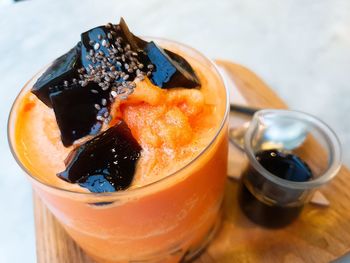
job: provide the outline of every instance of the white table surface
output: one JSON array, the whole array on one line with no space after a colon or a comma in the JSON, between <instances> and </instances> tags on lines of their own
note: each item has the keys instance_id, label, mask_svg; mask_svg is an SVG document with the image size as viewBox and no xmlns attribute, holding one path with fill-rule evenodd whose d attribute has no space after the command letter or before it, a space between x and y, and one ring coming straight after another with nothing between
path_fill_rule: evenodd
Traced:
<instances>
[{"instance_id":1,"label":"white table surface","mask_svg":"<svg viewBox=\"0 0 350 263\"><path fill-rule=\"evenodd\" d=\"M25 82L43 66L65 52L77 42L81 32L97 25L118 21L123 15L135 34L163 37L178 40L194 47L210 57L228 59L247 66L259 75L294 109L303 110L318 116L333 127L341 139L344 150L344 160L349 166L350 160L350 0L305 1L301 0L264 0L235 1L231 0L201 1L128 0L46 1L33 0L0 7L0 122L0 199L2 200L0 214L0 262L35 262L35 242L30 185L10 154L6 137L6 123L10 107L16 95Z\"/></svg>"}]
</instances>

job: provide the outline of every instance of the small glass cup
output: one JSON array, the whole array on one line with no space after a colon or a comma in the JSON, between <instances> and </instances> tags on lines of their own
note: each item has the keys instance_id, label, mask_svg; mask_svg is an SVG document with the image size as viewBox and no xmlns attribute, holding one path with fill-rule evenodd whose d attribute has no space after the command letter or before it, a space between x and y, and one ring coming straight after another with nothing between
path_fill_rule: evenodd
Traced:
<instances>
[{"instance_id":1,"label":"small glass cup","mask_svg":"<svg viewBox=\"0 0 350 263\"><path fill-rule=\"evenodd\" d=\"M245 151L249 161L248 165L242 174L239 193L239 202L242 210L254 223L270 228L275 228L286 226L298 217L305 203L309 201L315 189L329 182L338 172L341 166L341 149L339 141L336 135L325 123L310 115L302 112L286 110L261 110L255 114L245 135L244 142ZM294 169L296 164L312 174L311 178L306 181L295 181L295 178L290 180L285 179L279 174L270 173L271 169L277 170L276 163L272 163L273 167L262 166L260 157L262 153L269 154L273 157L280 153L283 157L297 158L298 163L289 163L283 168L289 170ZM298 176L302 174L299 169Z\"/></svg>"}]
</instances>

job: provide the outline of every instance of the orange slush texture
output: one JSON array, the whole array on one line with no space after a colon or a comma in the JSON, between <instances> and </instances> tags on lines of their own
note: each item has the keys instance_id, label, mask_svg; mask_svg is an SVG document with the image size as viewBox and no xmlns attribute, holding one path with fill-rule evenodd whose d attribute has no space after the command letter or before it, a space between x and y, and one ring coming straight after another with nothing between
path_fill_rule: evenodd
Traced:
<instances>
[{"instance_id":1,"label":"orange slush texture","mask_svg":"<svg viewBox=\"0 0 350 263\"><path fill-rule=\"evenodd\" d=\"M177 89L163 90L152 85L150 81L146 80L138 84L133 94L125 102L121 102L120 108L121 116L127 123L136 139L141 145L145 152L144 157L140 161L135 176L135 180L134 187L138 185L143 185L160 179L166 174L170 174L179 169L195 157L208 141L208 134L212 135L213 128L216 124L212 117L214 108L210 105L205 105L204 95L198 89Z\"/></svg>"},{"instance_id":2,"label":"orange slush texture","mask_svg":"<svg viewBox=\"0 0 350 263\"><path fill-rule=\"evenodd\" d=\"M15 136L15 149L19 159L23 165L30 173L39 178L46 183L60 187L73 190L79 187L67 183L57 177L56 173L65 169L64 160L72 149L72 147L64 148L60 139L60 135L54 115L53 110L49 108L40 101L32 94L28 92L19 102L18 107L18 113L16 121Z\"/></svg>"},{"instance_id":3,"label":"orange slush texture","mask_svg":"<svg viewBox=\"0 0 350 263\"><path fill-rule=\"evenodd\" d=\"M134 92L127 100L118 102L113 105L112 112L113 119L110 125L116 124L120 119L124 119L130 128L133 135L143 148L142 155L138 163L132 188L151 183L175 172L193 159L205 146L213 136L218 124L218 120L215 106L207 103L201 90L177 88L166 90L155 86L147 79L138 83ZM21 161L29 171L47 183L72 190L85 191L85 189L73 184L69 184L56 177L56 173L65 170L63 161L74 146L66 148L62 145L59 132L53 111L47 107L32 94L28 92L20 103L19 108L19 114L16 125L16 147Z\"/></svg>"}]
</instances>

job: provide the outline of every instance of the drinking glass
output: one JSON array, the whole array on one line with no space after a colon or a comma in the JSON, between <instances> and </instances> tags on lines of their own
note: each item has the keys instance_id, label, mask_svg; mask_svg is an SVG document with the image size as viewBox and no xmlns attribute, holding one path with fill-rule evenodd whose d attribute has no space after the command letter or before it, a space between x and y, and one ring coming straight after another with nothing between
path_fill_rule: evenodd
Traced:
<instances>
[{"instance_id":1,"label":"drinking glass","mask_svg":"<svg viewBox=\"0 0 350 263\"><path fill-rule=\"evenodd\" d=\"M215 135L197 157L178 171L160 180L145 186L129 190L110 193L82 193L65 190L45 183L29 171L21 162L16 151L15 128L19 102L26 92L30 90L40 73L27 83L17 98L10 113L8 128L9 143L14 156L28 176L36 193L69 234L82 248L87 253L98 262L176 262L182 260L187 260L196 255L207 243L213 235L220 221L221 204L223 199L227 168L228 136L228 93L223 81L214 64L200 53L189 47L173 41L151 38L159 44L179 54L185 54L203 65L206 74L210 74L215 80L215 94L221 98L222 104L217 106L216 110L220 113L220 122Z\"/></svg>"}]
</instances>

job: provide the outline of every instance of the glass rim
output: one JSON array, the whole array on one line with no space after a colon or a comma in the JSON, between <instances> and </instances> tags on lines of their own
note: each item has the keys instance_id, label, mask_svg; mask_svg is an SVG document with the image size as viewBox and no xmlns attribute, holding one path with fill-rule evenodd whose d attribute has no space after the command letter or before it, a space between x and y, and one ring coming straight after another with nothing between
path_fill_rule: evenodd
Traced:
<instances>
[{"instance_id":1,"label":"glass rim","mask_svg":"<svg viewBox=\"0 0 350 263\"><path fill-rule=\"evenodd\" d=\"M7 139L11 153L19 166L29 177L33 181L51 190L77 196L92 198L111 197L109 198L128 197L132 197L157 186L165 183L190 166L200 158L214 143L220 134L225 125L225 123L229 113L229 92L226 80L222 76L216 63L211 59L207 57L199 51L185 44L170 39L155 37L142 36L143 38L177 45L186 49L189 51L194 53L207 62L212 68L214 73L220 81L220 85L225 89L226 100L225 111L215 134L208 144L189 162L174 172L158 180L148 184L125 191L105 192L100 193L88 192L80 192L55 186L41 180L32 174L21 162L18 157L13 144L12 145L11 125L14 113L13 112L15 106L24 89L41 73L51 64L48 64L27 81L18 94L12 104L7 122Z\"/></svg>"},{"instance_id":2,"label":"glass rim","mask_svg":"<svg viewBox=\"0 0 350 263\"><path fill-rule=\"evenodd\" d=\"M341 168L342 164L341 160L342 158L342 152L339 139L334 131L324 122L315 116L301 111L276 109L264 109L256 112L253 116L252 120L244 137L244 144L245 152L248 157L250 164L262 175L268 180L272 181L274 183L283 187L295 189L302 189L302 190L315 188L325 184L335 177ZM276 115L283 116L305 121L309 122L321 132L328 144L330 151L331 159L326 171L319 177L314 180L303 182L296 182L280 178L276 176L267 170L257 161L252 149L250 141L254 131L254 127L262 116L272 115Z\"/></svg>"}]
</instances>

